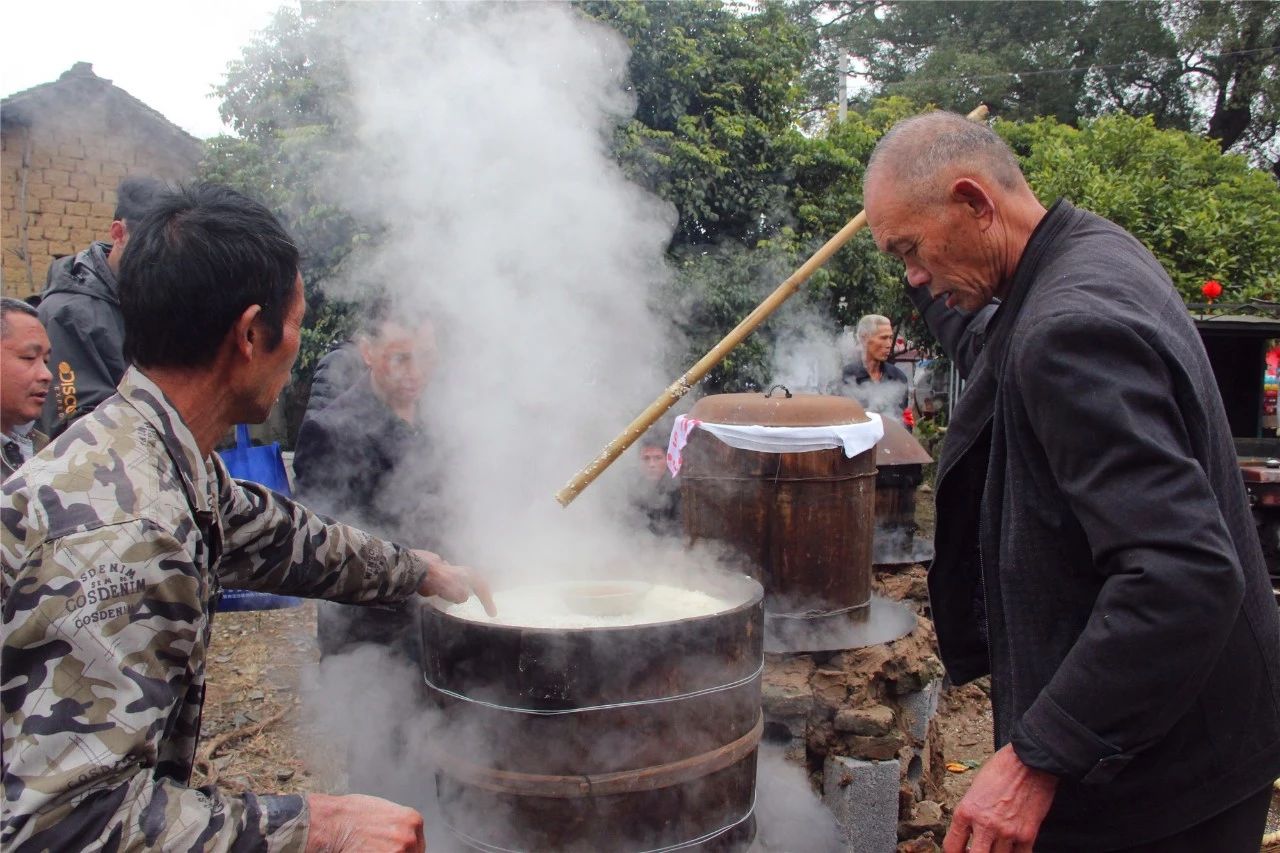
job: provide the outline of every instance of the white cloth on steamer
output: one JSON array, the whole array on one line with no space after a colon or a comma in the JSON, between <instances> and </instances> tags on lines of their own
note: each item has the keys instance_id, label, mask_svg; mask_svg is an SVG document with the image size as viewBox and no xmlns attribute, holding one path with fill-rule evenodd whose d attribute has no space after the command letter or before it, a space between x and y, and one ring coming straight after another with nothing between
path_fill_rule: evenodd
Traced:
<instances>
[{"instance_id":1,"label":"white cloth on steamer","mask_svg":"<svg viewBox=\"0 0 1280 853\"><path fill-rule=\"evenodd\" d=\"M738 449L769 453L790 453L842 448L848 459L872 448L883 437L884 429L880 415L867 411L868 421L863 423L797 427L779 426L733 425L707 422L684 415L677 416L672 429L667 452L667 466L673 477L678 475L683 463L682 452L694 428L704 429L726 444Z\"/></svg>"}]
</instances>

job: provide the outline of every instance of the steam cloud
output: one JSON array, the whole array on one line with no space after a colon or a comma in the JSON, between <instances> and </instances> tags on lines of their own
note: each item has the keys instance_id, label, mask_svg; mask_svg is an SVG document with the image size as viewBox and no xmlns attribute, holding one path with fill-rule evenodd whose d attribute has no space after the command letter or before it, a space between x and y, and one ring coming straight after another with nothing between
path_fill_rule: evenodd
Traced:
<instances>
[{"instance_id":1,"label":"steam cloud","mask_svg":"<svg viewBox=\"0 0 1280 853\"><path fill-rule=\"evenodd\" d=\"M629 475L611 471L567 512L552 500L552 494L593 457L668 382L662 368L671 326L651 311L651 297L665 276L664 250L676 221L673 209L626 180L609 151L610 134L635 108L624 84L628 47L616 33L556 4L450 4L373 6L357 4L346 37L359 120L360 145L341 191L348 207L391 228L386 239L358 259L361 281L374 280L408 305L430 311L441 334L441 366L428 392L425 413L442 456L442 492L449 497L447 517L442 519L445 553L500 575L527 568L556 572L589 558L597 570L633 551L608 508Z\"/></svg>"},{"instance_id":2,"label":"steam cloud","mask_svg":"<svg viewBox=\"0 0 1280 853\"><path fill-rule=\"evenodd\" d=\"M616 511L640 476L637 463L624 457L566 511L551 496L668 383L667 359L676 331L652 304L668 272L664 253L676 220L672 208L626 180L610 153L610 134L634 112L634 99L625 86L628 46L617 34L559 4L353 4L331 23L348 56L359 143L332 179L334 196L360 217L386 225L386 235L351 259L332 296L357 299L371 283L434 319L442 352L422 409L439 454L431 460L446 497L433 538L447 557L479 567L497 583L657 570L677 559L674 544L655 539ZM344 740L352 789L379 794L424 810L432 849L453 849L435 814L428 743L433 721L406 687L421 677L365 649L325 661L309 694L323 730ZM815 801L801 773L778 770L766 786L773 813Z\"/></svg>"}]
</instances>

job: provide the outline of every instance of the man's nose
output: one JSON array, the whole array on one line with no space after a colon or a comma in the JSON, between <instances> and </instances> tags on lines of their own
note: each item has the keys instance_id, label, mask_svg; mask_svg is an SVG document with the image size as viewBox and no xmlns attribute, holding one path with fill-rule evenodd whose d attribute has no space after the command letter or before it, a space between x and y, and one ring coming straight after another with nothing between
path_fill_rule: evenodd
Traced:
<instances>
[{"instance_id":1,"label":"man's nose","mask_svg":"<svg viewBox=\"0 0 1280 853\"><path fill-rule=\"evenodd\" d=\"M913 287L920 287L929 284L931 277L926 269L918 265L908 264L906 270L908 284Z\"/></svg>"},{"instance_id":2,"label":"man's nose","mask_svg":"<svg viewBox=\"0 0 1280 853\"><path fill-rule=\"evenodd\" d=\"M46 363L40 362L39 366L39 370L37 374L37 382L46 386L51 384L53 376Z\"/></svg>"}]
</instances>

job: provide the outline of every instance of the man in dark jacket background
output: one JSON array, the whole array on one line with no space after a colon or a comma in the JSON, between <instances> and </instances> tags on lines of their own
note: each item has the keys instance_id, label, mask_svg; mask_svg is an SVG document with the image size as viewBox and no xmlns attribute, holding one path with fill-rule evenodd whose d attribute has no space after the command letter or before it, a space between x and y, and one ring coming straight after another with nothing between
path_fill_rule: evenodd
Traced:
<instances>
[{"instance_id":1,"label":"man in dark jacket background","mask_svg":"<svg viewBox=\"0 0 1280 853\"><path fill-rule=\"evenodd\" d=\"M879 142L865 176L865 206L878 248L901 258L926 320L969 376L952 421L938 472L936 554L928 579L942 661L956 684L990 673L997 751L978 773L955 814L944 847L947 852L1004 850L1257 851L1280 758L1280 625L1212 370L1181 298L1155 258L1122 228L1060 200L1046 211L1025 182L1012 151L989 128L949 113L932 113L899 123ZM953 309L979 314L971 323Z\"/></svg>"},{"instance_id":2,"label":"man in dark jacket background","mask_svg":"<svg viewBox=\"0 0 1280 853\"><path fill-rule=\"evenodd\" d=\"M909 381L905 373L889 361L893 349L895 337L891 321L882 315L869 314L860 318L855 328L855 333L858 350L853 360L842 368L842 392L856 399L866 409L894 419L902 419L909 404Z\"/></svg>"},{"instance_id":3,"label":"man in dark jacket background","mask_svg":"<svg viewBox=\"0 0 1280 853\"><path fill-rule=\"evenodd\" d=\"M121 181L108 241L98 241L76 255L57 259L51 266L39 307L39 318L47 330L52 347L51 362L54 381L40 420L41 430L52 438L60 434L73 420L93 410L101 402L112 395L127 366L123 353L124 326L118 298L117 274L123 250L128 241L130 223L138 222L165 189L165 184L153 178L133 177Z\"/></svg>"},{"instance_id":4,"label":"man in dark jacket background","mask_svg":"<svg viewBox=\"0 0 1280 853\"><path fill-rule=\"evenodd\" d=\"M391 312L385 302L378 301L366 312L356 344L368 371L334 400L310 402L294 449L295 494L319 511L372 532L429 549L437 547L435 536L443 510L437 499L438 485L431 448L421 422L419 406L435 367L437 355L434 328L426 318L412 319L402 311ZM318 602L317 633L322 655L334 654L360 643L376 643L415 661L417 646L411 613Z\"/></svg>"}]
</instances>

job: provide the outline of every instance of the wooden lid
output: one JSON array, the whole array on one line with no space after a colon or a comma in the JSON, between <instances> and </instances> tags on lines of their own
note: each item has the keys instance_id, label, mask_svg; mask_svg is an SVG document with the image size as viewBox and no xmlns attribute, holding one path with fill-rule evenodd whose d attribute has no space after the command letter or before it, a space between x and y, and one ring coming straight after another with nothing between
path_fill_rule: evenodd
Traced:
<instances>
[{"instance_id":1,"label":"wooden lid","mask_svg":"<svg viewBox=\"0 0 1280 853\"><path fill-rule=\"evenodd\" d=\"M709 423L787 427L822 426L862 423L870 421L861 405L855 400L838 396L806 394L788 395L779 385L767 395L761 392L710 395L699 400L689 412L689 416Z\"/></svg>"},{"instance_id":2,"label":"wooden lid","mask_svg":"<svg viewBox=\"0 0 1280 853\"><path fill-rule=\"evenodd\" d=\"M878 467L911 464L926 464L933 461L931 457L915 436L899 422L892 418L883 417L884 435L876 447L876 463Z\"/></svg>"}]
</instances>

